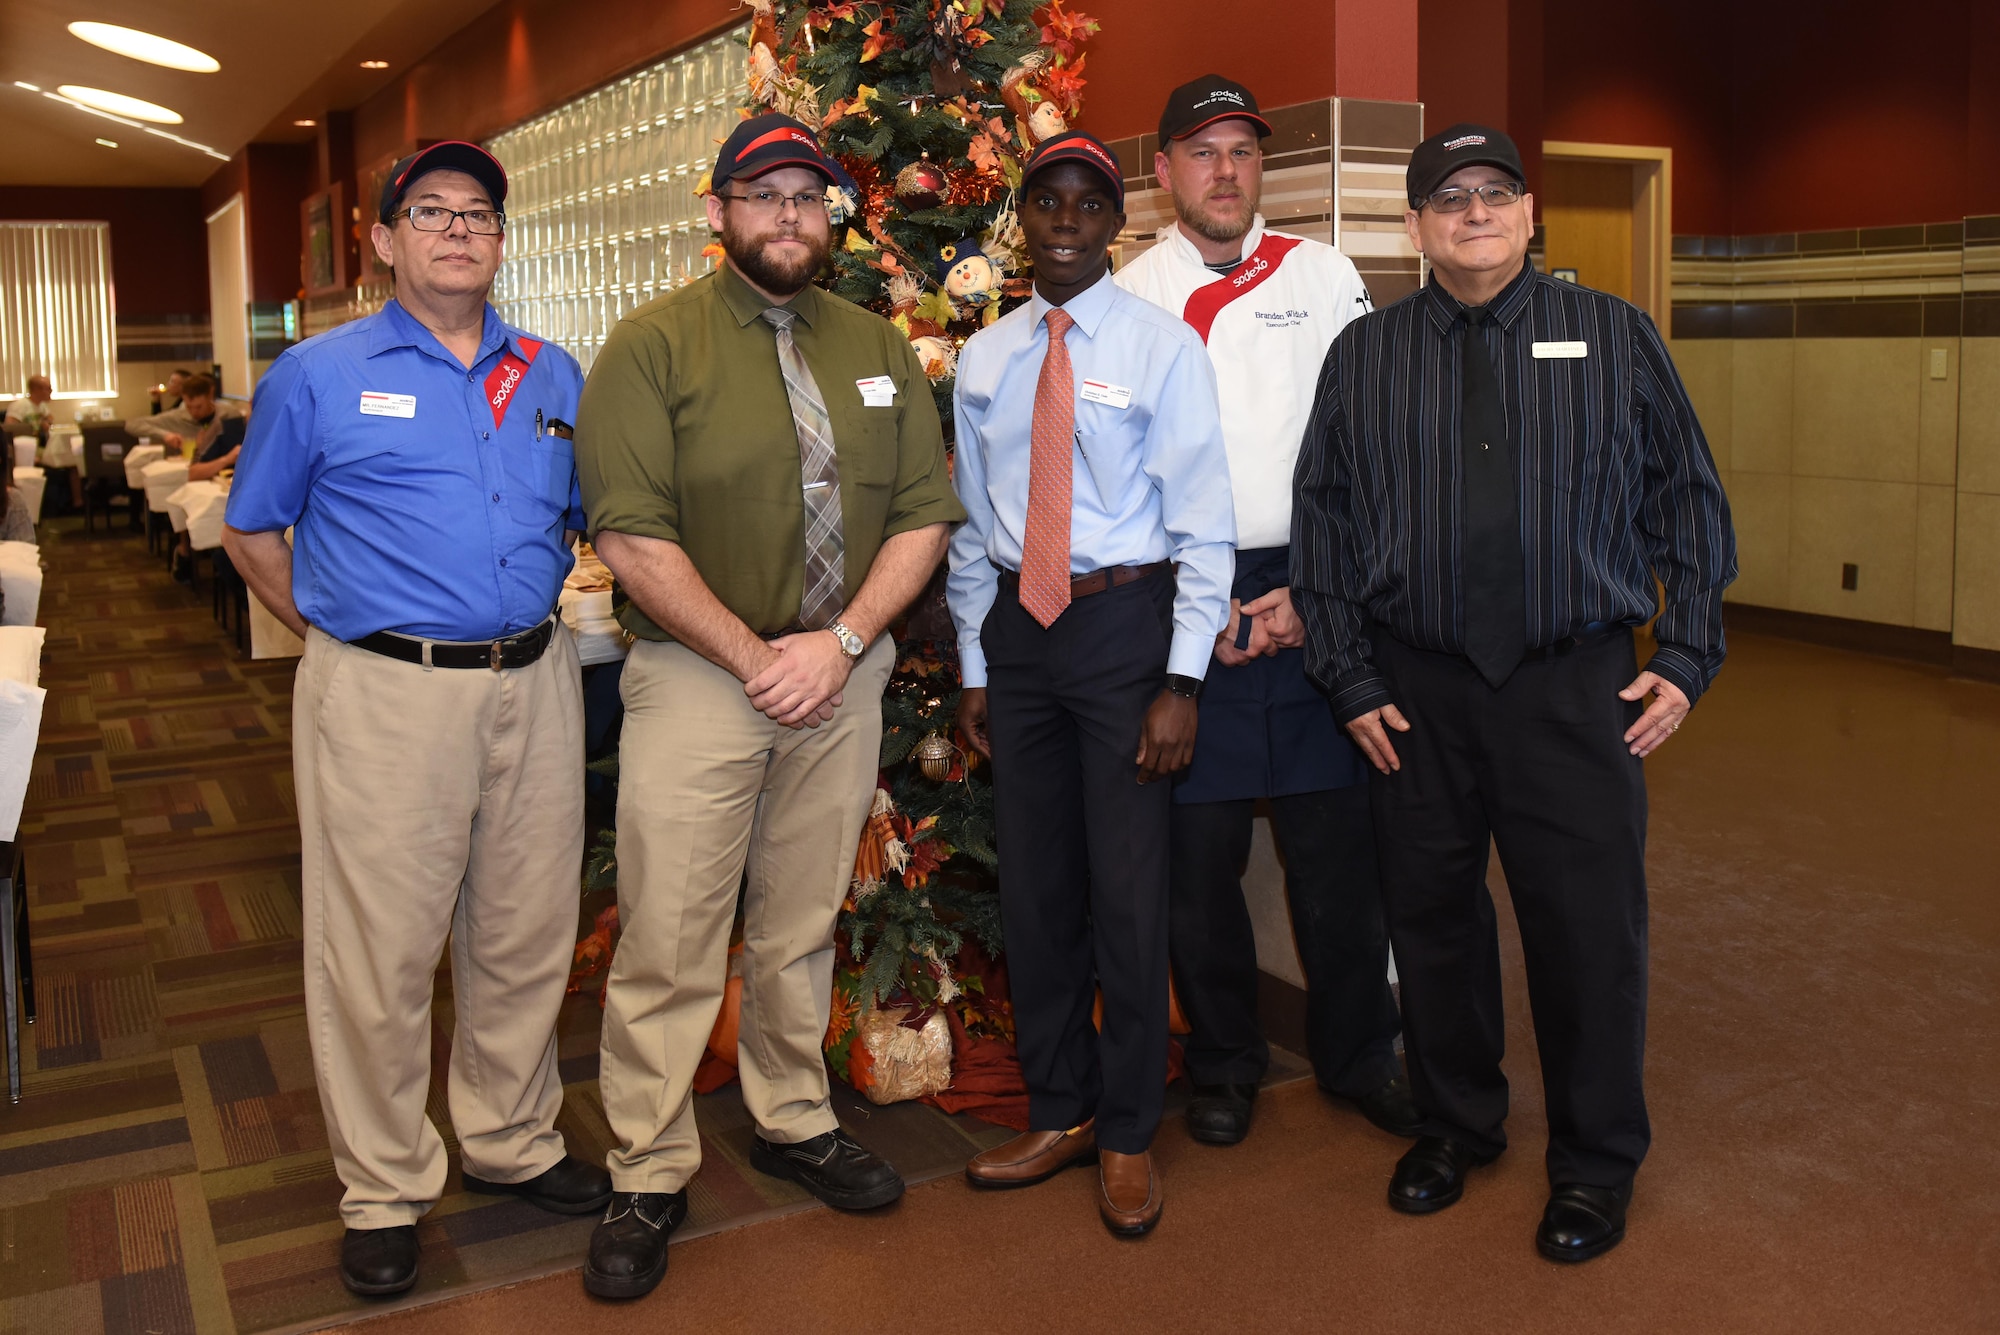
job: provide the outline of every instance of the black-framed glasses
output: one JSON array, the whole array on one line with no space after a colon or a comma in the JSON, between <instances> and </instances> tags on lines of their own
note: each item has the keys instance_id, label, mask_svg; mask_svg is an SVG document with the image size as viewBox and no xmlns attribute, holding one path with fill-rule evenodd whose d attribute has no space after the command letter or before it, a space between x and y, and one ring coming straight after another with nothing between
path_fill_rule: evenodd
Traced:
<instances>
[{"instance_id":1,"label":"black-framed glasses","mask_svg":"<svg viewBox=\"0 0 2000 1335\"><path fill-rule=\"evenodd\" d=\"M505 211L484 209L458 211L436 206L413 206L401 211L399 216L407 217L414 229L425 232L444 232L449 230L455 220L463 219L468 232L481 235L498 235L504 231Z\"/></svg>"},{"instance_id":2,"label":"black-framed glasses","mask_svg":"<svg viewBox=\"0 0 2000 1335\"><path fill-rule=\"evenodd\" d=\"M1449 187L1433 193L1419 204L1429 206L1435 213L1448 214L1468 210L1475 194L1490 208L1499 208L1518 203L1525 193L1525 185L1518 182L1495 182L1475 188Z\"/></svg>"},{"instance_id":3,"label":"black-framed glasses","mask_svg":"<svg viewBox=\"0 0 2000 1335\"><path fill-rule=\"evenodd\" d=\"M754 189L742 194L721 194L721 198L745 204L751 211L761 214L781 214L787 204L791 204L802 216L812 207L824 212L828 206L824 192L789 195L770 189Z\"/></svg>"}]
</instances>

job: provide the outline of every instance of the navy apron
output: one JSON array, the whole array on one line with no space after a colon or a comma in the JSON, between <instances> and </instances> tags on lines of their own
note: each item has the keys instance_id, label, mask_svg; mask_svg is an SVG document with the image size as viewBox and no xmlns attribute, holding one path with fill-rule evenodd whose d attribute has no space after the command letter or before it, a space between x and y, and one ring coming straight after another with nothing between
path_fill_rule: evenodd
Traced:
<instances>
[{"instance_id":1,"label":"navy apron","mask_svg":"<svg viewBox=\"0 0 2000 1335\"><path fill-rule=\"evenodd\" d=\"M1328 701L1306 675L1304 649L1285 649L1234 668L1212 660L1203 687L1193 762L1174 782L1175 803L1202 803L1291 795L1347 787L1366 781L1366 765L1361 753L1334 718ZM1231 596L1244 604L1289 583L1289 547L1237 551Z\"/></svg>"}]
</instances>

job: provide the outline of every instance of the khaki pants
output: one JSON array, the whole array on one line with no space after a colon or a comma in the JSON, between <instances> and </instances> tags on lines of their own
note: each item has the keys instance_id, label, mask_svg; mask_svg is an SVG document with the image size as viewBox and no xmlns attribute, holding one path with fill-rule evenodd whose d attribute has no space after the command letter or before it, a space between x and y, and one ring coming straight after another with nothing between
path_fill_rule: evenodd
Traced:
<instances>
[{"instance_id":1,"label":"khaki pants","mask_svg":"<svg viewBox=\"0 0 2000 1335\"><path fill-rule=\"evenodd\" d=\"M579 665L571 634L559 625L549 650L531 667L502 671L422 668L345 644L314 628L294 685L294 766L302 839L306 1007L316 1075L335 1165L346 1189L341 1212L347 1228L372 1229L414 1223L440 1196L449 1170L441 1137L426 1116L434 971L449 932L455 1018L448 1107L466 1171L489 1180L520 1182L552 1166L566 1151L554 1123L562 1098L553 1034L574 944L583 841L583 724Z\"/></svg>"},{"instance_id":2,"label":"khaki pants","mask_svg":"<svg viewBox=\"0 0 2000 1335\"><path fill-rule=\"evenodd\" d=\"M693 1177L702 1159L691 1099L693 1077L718 1015L728 973L728 950L738 891L747 866L739 1059L744 1102L765 1139L794 1144L835 1128L821 1046L829 1019L834 931L878 775L882 692L894 662L894 641L884 635L856 665L834 718L816 729L790 730L755 710L735 676L682 645L635 642L624 672L618 823L620 938L607 984L599 1086L617 1144L607 1159L616 1190L677 1192Z\"/></svg>"}]
</instances>

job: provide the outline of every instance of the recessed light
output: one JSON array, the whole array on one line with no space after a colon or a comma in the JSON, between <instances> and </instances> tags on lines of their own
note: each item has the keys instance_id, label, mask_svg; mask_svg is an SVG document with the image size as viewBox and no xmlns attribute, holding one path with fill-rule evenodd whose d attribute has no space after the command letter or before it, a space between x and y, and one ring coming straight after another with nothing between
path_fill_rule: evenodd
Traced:
<instances>
[{"instance_id":1,"label":"recessed light","mask_svg":"<svg viewBox=\"0 0 2000 1335\"><path fill-rule=\"evenodd\" d=\"M388 69L389 62L381 60L365 60L360 62L360 67L365 69L374 70Z\"/></svg>"},{"instance_id":2,"label":"recessed light","mask_svg":"<svg viewBox=\"0 0 2000 1335\"><path fill-rule=\"evenodd\" d=\"M97 137L94 142L99 145L109 148L115 149L119 147L117 142L101 137Z\"/></svg>"},{"instance_id":3,"label":"recessed light","mask_svg":"<svg viewBox=\"0 0 2000 1335\"><path fill-rule=\"evenodd\" d=\"M183 71L209 73L219 71L219 62L200 50L143 31L97 22L72 22L67 29L76 37L99 47L140 61Z\"/></svg>"},{"instance_id":4,"label":"recessed light","mask_svg":"<svg viewBox=\"0 0 2000 1335\"><path fill-rule=\"evenodd\" d=\"M15 80L13 86L32 92L39 92L43 91L39 86L25 81Z\"/></svg>"},{"instance_id":5,"label":"recessed light","mask_svg":"<svg viewBox=\"0 0 2000 1335\"><path fill-rule=\"evenodd\" d=\"M315 119L296 119L292 122L295 127L306 128L316 127L317 123Z\"/></svg>"},{"instance_id":6,"label":"recessed light","mask_svg":"<svg viewBox=\"0 0 2000 1335\"><path fill-rule=\"evenodd\" d=\"M177 112L140 99L105 90L75 85L60 85L57 91L64 98L96 110L156 124L176 125L183 123L183 117Z\"/></svg>"}]
</instances>

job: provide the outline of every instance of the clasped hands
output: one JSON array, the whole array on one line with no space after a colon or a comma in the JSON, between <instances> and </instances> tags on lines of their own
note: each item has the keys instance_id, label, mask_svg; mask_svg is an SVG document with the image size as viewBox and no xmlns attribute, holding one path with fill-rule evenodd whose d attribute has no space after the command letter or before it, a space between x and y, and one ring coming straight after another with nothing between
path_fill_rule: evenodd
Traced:
<instances>
[{"instance_id":1,"label":"clasped hands","mask_svg":"<svg viewBox=\"0 0 2000 1335\"><path fill-rule=\"evenodd\" d=\"M768 658L745 682L744 689L753 706L779 724L793 728L815 728L831 719L842 701L842 693L854 663L842 650L837 635L823 629L782 636L767 642Z\"/></svg>"},{"instance_id":2,"label":"clasped hands","mask_svg":"<svg viewBox=\"0 0 2000 1335\"><path fill-rule=\"evenodd\" d=\"M1302 647L1305 639L1303 624L1294 611L1288 587L1282 586L1248 602L1232 599L1229 622L1216 638L1215 658L1226 667L1240 666L1259 657L1275 655L1279 650ZM1244 616L1252 619L1249 641L1243 650L1235 647Z\"/></svg>"},{"instance_id":3,"label":"clasped hands","mask_svg":"<svg viewBox=\"0 0 2000 1335\"><path fill-rule=\"evenodd\" d=\"M1691 710L1691 703L1680 687L1650 671L1644 671L1617 695L1628 702L1640 700L1650 691L1655 699L1623 735L1631 755L1644 759L1678 729ZM1392 702L1348 721L1344 726L1373 766L1385 774L1400 770L1400 760L1389 737L1391 732L1409 732L1412 726Z\"/></svg>"}]
</instances>

